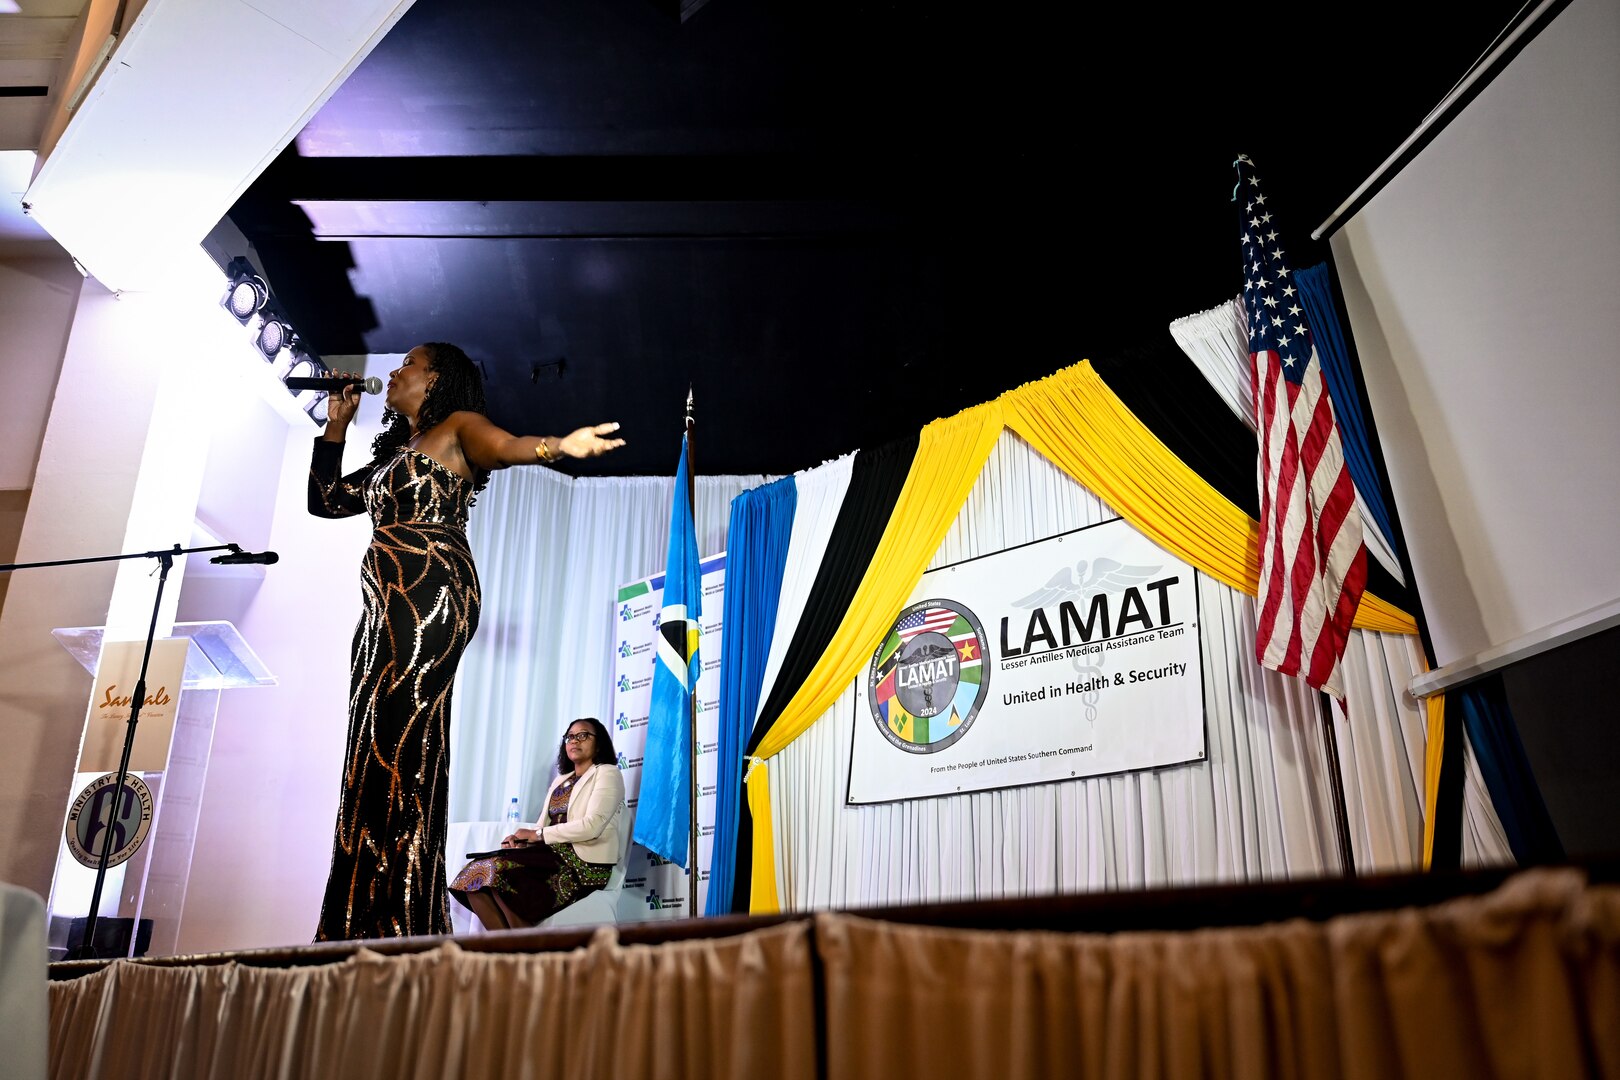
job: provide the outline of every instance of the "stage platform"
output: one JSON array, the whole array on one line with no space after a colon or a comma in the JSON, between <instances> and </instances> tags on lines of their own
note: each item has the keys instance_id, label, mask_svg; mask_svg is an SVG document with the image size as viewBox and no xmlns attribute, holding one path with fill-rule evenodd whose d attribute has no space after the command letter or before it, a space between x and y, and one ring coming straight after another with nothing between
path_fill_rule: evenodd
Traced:
<instances>
[{"instance_id":1,"label":"stage platform","mask_svg":"<svg viewBox=\"0 0 1620 1080\"><path fill-rule=\"evenodd\" d=\"M1527 870L1500 869L1050 897L332 944L138 960L61 962L50 966L52 1076L474 1076L784 1077L942 1075L1620 1076L1620 859Z\"/></svg>"}]
</instances>

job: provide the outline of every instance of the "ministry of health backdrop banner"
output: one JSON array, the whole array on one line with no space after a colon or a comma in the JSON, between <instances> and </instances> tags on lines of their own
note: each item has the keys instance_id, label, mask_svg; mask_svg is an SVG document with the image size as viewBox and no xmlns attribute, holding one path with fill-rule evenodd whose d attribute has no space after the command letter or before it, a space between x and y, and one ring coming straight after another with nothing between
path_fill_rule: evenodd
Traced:
<instances>
[{"instance_id":1,"label":"ministry of health backdrop banner","mask_svg":"<svg viewBox=\"0 0 1620 1080\"><path fill-rule=\"evenodd\" d=\"M1072 779L1199 760L1205 753L1197 597L1193 568L1161 548L1119 519L926 572L861 675L847 801L851 804L875 803Z\"/></svg>"},{"instance_id":2,"label":"ministry of health backdrop banner","mask_svg":"<svg viewBox=\"0 0 1620 1080\"><path fill-rule=\"evenodd\" d=\"M627 813L623 828L626 837L632 835L639 793L656 652L657 618L662 606L663 573L621 586L616 599L613 716L609 723L625 781ZM718 713L725 557L722 553L700 560L703 611L697 684L699 755L693 768L700 788L697 809L699 887L696 910L703 911L713 840ZM639 845L632 844L618 910L620 922L682 917L687 914L690 875Z\"/></svg>"}]
</instances>

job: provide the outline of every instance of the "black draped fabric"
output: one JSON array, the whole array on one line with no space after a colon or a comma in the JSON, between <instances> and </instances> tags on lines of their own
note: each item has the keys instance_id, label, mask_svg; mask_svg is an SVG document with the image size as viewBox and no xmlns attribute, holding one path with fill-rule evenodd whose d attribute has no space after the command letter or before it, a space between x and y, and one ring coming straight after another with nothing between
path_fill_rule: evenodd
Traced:
<instances>
[{"instance_id":1,"label":"black draped fabric","mask_svg":"<svg viewBox=\"0 0 1620 1080\"><path fill-rule=\"evenodd\" d=\"M1190 358L1170 339L1092 361L1093 369L1116 396L1173 454L1252 519L1259 515L1257 471L1258 443L1254 432L1235 416ZM1376 558L1367 558L1367 591L1408 612L1414 611L1412 595Z\"/></svg>"},{"instance_id":2,"label":"black draped fabric","mask_svg":"<svg viewBox=\"0 0 1620 1080\"><path fill-rule=\"evenodd\" d=\"M340 478L342 445L316 439L310 477L309 510L319 517L343 517L369 511L374 534L361 566L363 613L352 640L348 731L339 811L316 941L449 933L444 851L448 809L449 725L452 684L457 664L478 623L481 592L464 530L474 485L426 455L403 447L391 458Z\"/></svg>"},{"instance_id":3,"label":"black draped fabric","mask_svg":"<svg viewBox=\"0 0 1620 1080\"><path fill-rule=\"evenodd\" d=\"M847 611L893 512L916 455L921 433L855 455L848 487L815 578L776 679L747 743L746 753L752 754L821 658ZM751 895L752 817L745 799L740 807L732 911L747 913Z\"/></svg>"}]
</instances>

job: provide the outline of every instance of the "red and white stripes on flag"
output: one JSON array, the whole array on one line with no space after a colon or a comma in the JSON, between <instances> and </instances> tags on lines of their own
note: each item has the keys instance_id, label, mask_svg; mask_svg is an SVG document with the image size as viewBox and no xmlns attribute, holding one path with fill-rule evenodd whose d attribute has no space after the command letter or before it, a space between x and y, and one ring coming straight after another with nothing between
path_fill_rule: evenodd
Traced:
<instances>
[{"instance_id":1,"label":"red and white stripes on flag","mask_svg":"<svg viewBox=\"0 0 1620 1080\"><path fill-rule=\"evenodd\" d=\"M1251 160L1241 155L1236 163L1239 177L1234 199L1240 202L1251 376L1259 435L1258 485L1260 506L1257 659L1264 667L1304 678L1308 684L1343 699L1340 662L1366 580L1366 556L1354 483L1346 467L1330 395L1281 236Z\"/></svg>"},{"instance_id":2,"label":"red and white stripes on flag","mask_svg":"<svg viewBox=\"0 0 1620 1080\"><path fill-rule=\"evenodd\" d=\"M1340 661L1366 579L1366 556L1353 482L1345 465L1331 405L1313 347L1299 383L1285 377L1279 353L1268 349L1251 355L1260 431L1259 617L1255 655L1263 666L1290 675L1302 675L1310 685L1343 699Z\"/></svg>"}]
</instances>

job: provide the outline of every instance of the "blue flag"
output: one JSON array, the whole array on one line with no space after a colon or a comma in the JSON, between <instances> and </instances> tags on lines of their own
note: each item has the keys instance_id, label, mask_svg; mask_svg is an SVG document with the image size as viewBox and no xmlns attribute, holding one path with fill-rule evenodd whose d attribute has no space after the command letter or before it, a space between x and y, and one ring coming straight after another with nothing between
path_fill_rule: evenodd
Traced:
<instances>
[{"instance_id":1,"label":"blue flag","mask_svg":"<svg viewBox=\"0 0 1620 1080\"><path fill-rule=\"evenodd\" d=\"M641 782L633 840L679 866L686 867L691 820L690 807L692 776L692 696L700 666L701 574L689 492L687 440L685 436L675 482L666 573L657 628L657 648Z\"/></svg>"}]
</instances>

